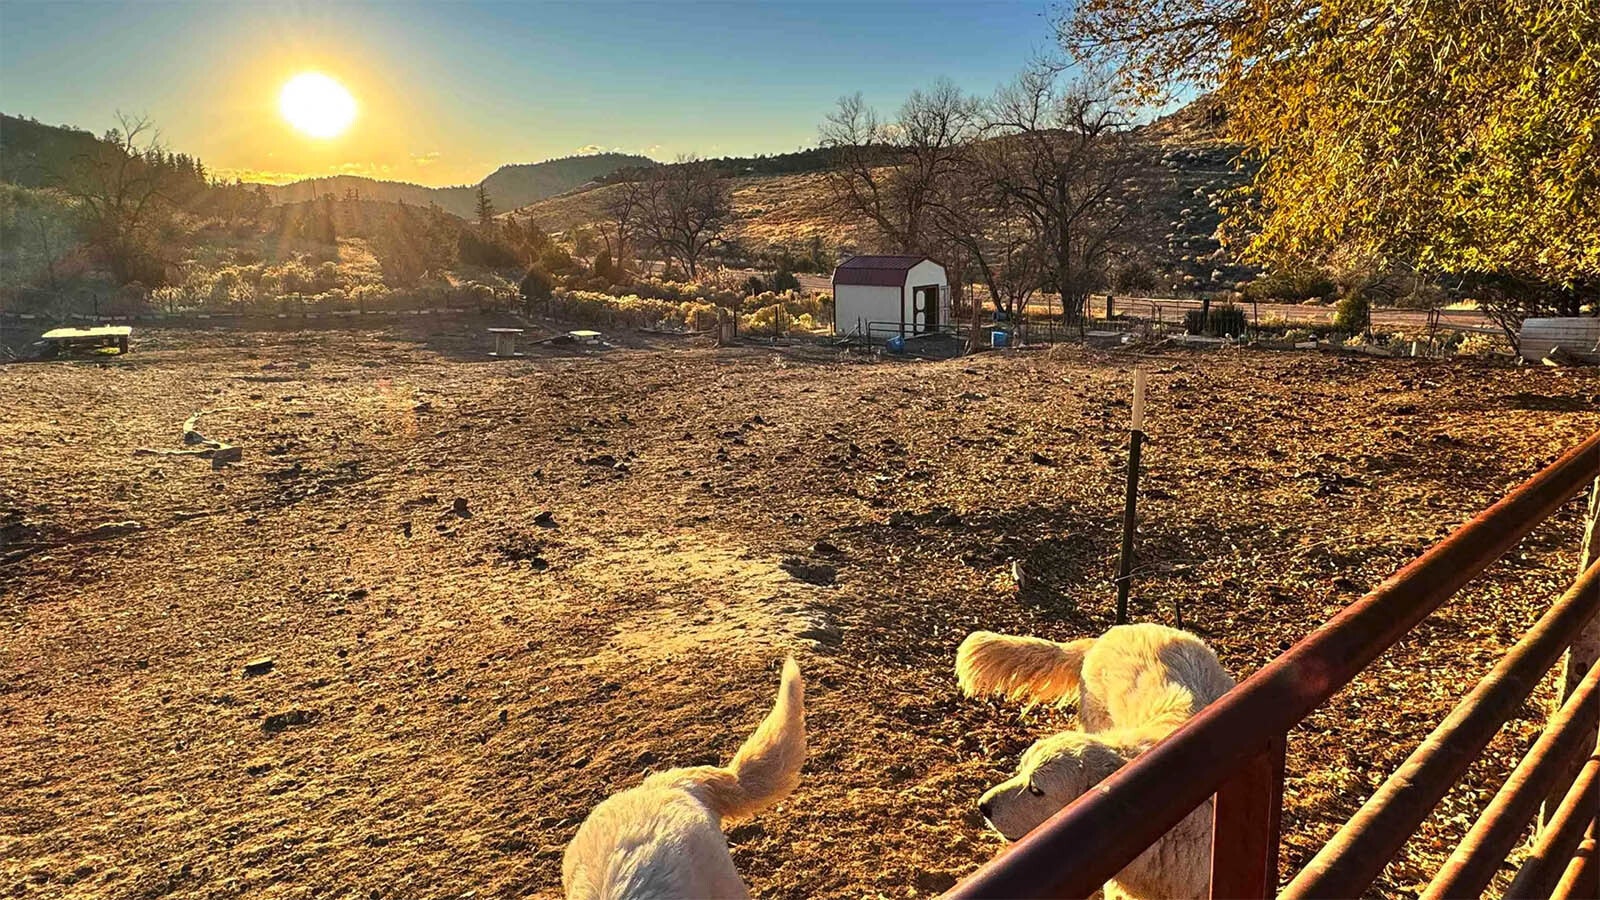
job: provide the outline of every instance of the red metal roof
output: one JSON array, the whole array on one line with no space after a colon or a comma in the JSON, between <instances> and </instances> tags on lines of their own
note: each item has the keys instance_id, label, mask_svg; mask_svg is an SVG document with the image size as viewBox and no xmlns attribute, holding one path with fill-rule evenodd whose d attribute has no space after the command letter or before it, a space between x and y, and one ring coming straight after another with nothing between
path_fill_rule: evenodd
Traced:
<instances>
[{"instance_id":1,"label":"red metal roof","mask_svg":"<svg viewBox=\"0 0 1600 900\"><path fill-rule=\"evenodd\" d=\"M907 271L924 261L934 261L925 256L899 255L863 255L850 258L836 267L833 277L834 284L885 286L900 286L904 284Z\"/></svg>"}]
</instances>

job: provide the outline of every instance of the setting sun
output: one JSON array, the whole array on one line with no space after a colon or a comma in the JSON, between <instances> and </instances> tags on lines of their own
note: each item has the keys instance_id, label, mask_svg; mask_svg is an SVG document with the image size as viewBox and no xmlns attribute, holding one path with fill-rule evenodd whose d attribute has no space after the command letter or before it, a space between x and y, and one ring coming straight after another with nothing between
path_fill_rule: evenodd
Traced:
<instances>
[{"instance_id":1,"label":"setting sun","mask_svg":"<svg viewBox=\"0 0 1600 900\"><path fill-rule=\"evenodd\" d=\"M280 113L289 123L302 132L317 138L332 138L344 133L356 115L356 103L351 94L337 81L321 73L308 72L295 76L283 86L279 99Z\"/></svg>"}]
</instances>

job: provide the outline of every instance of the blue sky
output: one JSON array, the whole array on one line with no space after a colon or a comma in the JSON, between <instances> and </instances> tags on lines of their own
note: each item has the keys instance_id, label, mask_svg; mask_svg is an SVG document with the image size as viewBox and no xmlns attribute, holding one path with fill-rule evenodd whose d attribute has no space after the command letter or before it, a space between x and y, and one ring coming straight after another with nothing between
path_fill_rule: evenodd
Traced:
<instances>
[{"instance_id":1,"label":"blue sky","mask_svg":"<svg viewBox=\"0 0 1600 900\"><path fill-rule=\"evenodd\" d=\"M197 154L214 168L246 173L315 174L343 171L435 184L475 182L501 163L535 161L596 148L641 152L664 160L687 152L707 156L785 151L815 144L817 125L840 96L858 91L885 110L941 75L974 92L988 93L1052 44L1050 1L986 2L730 3L726 2L462 3L41 3L0 0L0 111L101 131L113 124L116 111L148 114L175 150ZM347 85L361 110L349 133L331 141L313 141L284 124L275 107L278 88L299 71L322 71Z\"/></svg>"}]
</instances>

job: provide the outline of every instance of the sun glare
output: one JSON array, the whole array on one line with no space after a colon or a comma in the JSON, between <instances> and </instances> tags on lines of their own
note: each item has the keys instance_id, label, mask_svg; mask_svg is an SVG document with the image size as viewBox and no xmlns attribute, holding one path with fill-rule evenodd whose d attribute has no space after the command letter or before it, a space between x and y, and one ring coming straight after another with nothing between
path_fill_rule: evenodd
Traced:
<instances>
[{"instance_id":1,"label":"sun glare","mask_svg":"<svg viewBox=\"0 0 1600 900\"><path fill-rule=\"evenodd\" d=\"M295 76L284 85L280 93L279 102L280 113L293 127L308 135L319 138L333 138L343 133L352 122L356 114L356 102L350 93L337 81L321 73L307 72Z\"/></svg>"}]
</instances>

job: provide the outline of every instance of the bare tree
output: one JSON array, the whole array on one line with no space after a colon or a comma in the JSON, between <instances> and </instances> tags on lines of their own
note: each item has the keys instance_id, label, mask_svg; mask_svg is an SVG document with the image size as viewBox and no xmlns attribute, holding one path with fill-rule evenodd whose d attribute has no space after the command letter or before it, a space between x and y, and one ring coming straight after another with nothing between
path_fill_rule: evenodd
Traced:
<instances>
[{"instance_id":1,"label":"bare tree","mask_svg":"<svg viewBox=\"0 0 1600 900\"><path fill-rule=\"evenodd\" d=\"M906 253L937 253L932 219L941 189L961 170L963 148L976 134L979 103L943 79L926 91L913 91L892 121L882 121L858 94L842 98L819 130L821 145L831 151L833 162L827 175L835 204L867 221L875 231L882 250Z\"/></svg>"},{"instance_id":2,"label":"bare tree","mask_svg":"<svg viewBox=\"0 0 1600 900\"><path fill-rule=\"evenodd\" d=\"M993 170L984 158L993 148L977 143L968 146L958 175L945 180L934 197L929 226L943 246L947 265L956 267L985 289L994 308L1014 320L1025 310L1031 296L1043 287L1048 268L1038 232L1022 213L1014 199L993 179Z\"/></svg>"},{"instance_id":3,"label":"bare tree","mask_svg":"<svg viewBox=\"0 0 1600 900\"><path fill-rule=\"evenodd\" d=\"M731 216L731 203L728 186L711 163L694 157L684 157L674 164L646 170L638 181L638 233L663 260L680 266L690 278L698 277L702 263L712 248L722 241Z\"/></svg>"},{"instance_id":4,"label":"bare tree","mask_svg":"<svg viewBox=\"0 0 1600 900\"><path fill-rule=\"evenodd\" d=\"M638 220L642 204L642 190L638 178L629 178L605 192L602 209L606 219L597 226L608 254L618 266L625 267L639 223Z\"/></svg>"},{"instance_id":5,"label":"bare tree","mask_svg":"<svg viewBox=\"0 0 1600 900\"><path fill-rule=\"evenodd\" d=\"M1520 352L1520 332L1526 317L1574 317L1582 314L1583 307L1600 300L1600 281L1579 281L1572 285L1555 284L1541 279L1500 273L1452 276L1449 291L1453 296L1474 299L1481 312L1499 327L1514 351Z\"/></svg>"},{"instance_id":6,"label":"bare tree","mask_svg":"<svg viewBox=\"0 0 1600 900\"><path fill-rule=\"evenodd\" d=\"M51 192L18 190L0 195L0 272L8 286L27 287L42 285L53 295L61 288L58 264L77 242L69 211L63 200Z\"/></svg>"},{"instance_id":7,"label":"bare tree","mask_svg":"<svg viewBox=\"0 0 1600 900\"><path fill-rule=\"evenodd\" d=\"M1124 184L1135 169L1138 153L1131 140L1132 117L1106 79L1089 77L1063 82L1061 66L1040 62L1014 84L1000 91L984 112L982 151L975 155L983 177L1008 210L1028 222L1040 241L1048 283L1059 292L1067 322L1081 323L1086 295L1104 282L1108 258L1120 240L1130 235L1136 218L1134 207L1123 199Z\"/></svg>"},{"instance_id":8,"label":"bare tree","mask_svg":"<svg viewBox=\"0 0 1600 900\"><path fill-rule=\"evenodd\" d=\"M126 284L135 281L160 282L162 268L157 251L160 228L170 220L169 168L159 164L165 151L158 132L147 118L117 114L119 127L110 131L88 151L73 158L64 172L56 173L55 181L77 204L83 223L86 243L102 256L118 282Z\"/></svg>"}]
</instances>

